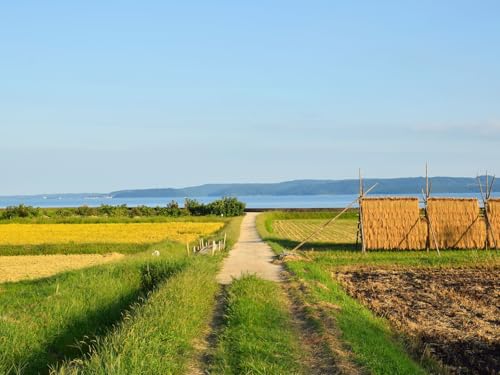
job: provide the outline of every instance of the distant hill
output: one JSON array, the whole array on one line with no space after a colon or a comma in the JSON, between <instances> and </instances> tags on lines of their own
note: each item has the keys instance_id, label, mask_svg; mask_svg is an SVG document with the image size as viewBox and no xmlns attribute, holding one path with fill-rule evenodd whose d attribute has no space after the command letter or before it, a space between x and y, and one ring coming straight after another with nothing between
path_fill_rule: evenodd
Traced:
<instances>
[{"instance_id":1,"label":"distant hill","mask_svg":"<svg viewBox=\"0 0 500 375\"><path fill-rule=\"evenodd\" d=\"M171 197L222 196L289 195L317 195L340 194L357 194L359 187L359 180L299 180L275 183L206 184L198 186L182 188L146 189L116 191L108 194L114 198L151 197ZM418 194L425 185L425 178L421 177L409 178L379 179L364 179L366 189L377 182L378 186L371 192L381 194ZM431 177L432 193L477 193L479 190L476 178L458 177ZM500 187L498 183L494 191L499 192Z\"/></svg>"}]
</instances>

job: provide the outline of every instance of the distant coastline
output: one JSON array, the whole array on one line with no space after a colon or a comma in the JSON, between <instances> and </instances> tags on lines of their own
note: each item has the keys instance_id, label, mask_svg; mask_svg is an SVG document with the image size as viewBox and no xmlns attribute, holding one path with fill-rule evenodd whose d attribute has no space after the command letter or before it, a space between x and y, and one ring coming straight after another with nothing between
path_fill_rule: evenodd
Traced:
<instances>
[{"instance_id":1,"label":"distant coastline","mask_svg":"<svg viewBox=\"0 0 500 375\"><path fill-rule=\"evenodd\" d=\"M13 199L60 200L108 200L134 198L159 198L211 197L234 196L313 196L350 195L358 193L359 182L356 178L346 180L298 180L275 183L242 183L210 184L181 188L137 189L122 190L106 193L71 193L0 196L0 199ZM378 183L373 193L378 194L400 194L421 195L421 190L425 185L425 179L421 177L408 177L404 178L382 179L364 179L365 187ZM477 179L468 177L431 177L430 181L433 193L440 194L474 194L479 193ZM500 184L493 186L493 192L500 192ZM484 175L481 179L485 182Z\"/></svg>"}]
</instances>

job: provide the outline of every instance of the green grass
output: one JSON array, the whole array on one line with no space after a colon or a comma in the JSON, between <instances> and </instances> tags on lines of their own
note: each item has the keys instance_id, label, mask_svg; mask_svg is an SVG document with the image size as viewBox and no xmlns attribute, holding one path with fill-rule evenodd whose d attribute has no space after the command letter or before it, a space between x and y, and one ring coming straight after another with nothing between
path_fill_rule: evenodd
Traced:
<instances>
[{"instance_id":1,"label":"green grass","mask_svg":"<svg viewBox=\"0 0 500 375\"><path fill-rule=\"evenodd\" d=\"M436 364L429 360L421 363L411 357L412 350L405 345L406 339L399 333L395 332L384 318L378 317L367 308L346 293L342 287L332 276L335 271L345 267L354 268L373 266L385 267L487 267L500 264L499 251L469 251L443 250L440 257L435 251L372 251L364 254L354 245L338 243L312 243L303 247L297 254L303 258L288 261L284 264L296 281L306 286L306 302L313 306L324 304L338 307L327 310L339 327L341 339L352 352L355 360L361 367L374 374L417 374L435 371ZM274 220L292 220L296 222L310 218L314 223L322 213L300 213L296 215L274 212L260 215L257 220L258 231L277 253L288 251L296 246L299 241L288 238L284 238L274 231L273 224ZM352 215L342 218L355 221L357 216Z\"/></svg>"},{"instance_id":2,"label":"green grass","mask_svg":"<svg viewBox=\"0 0 500 375\"><path fill-rule=\"evenodd\" d=\"M193 342L203 331L209 319L218 287L215 278L221 256L192 258L191 263L184 271L177 274L161 285L149 298L147 303L132 310L118 326L108 335L97 340L90 356L82 360L64 363L54 369L54 373L65 374L178 374L183 373L194 352Z\"/></svg>"},{"instance_id":3,"label":"green grass","mask_svg":"<svg viewBox=\"0 0 500 375\"><path fill-rule=\"evenodd\" d=\"M122 312L146 294L153 286L159 280L167 277L181 266L184 250L181 245L165 243L160 246L163 256L153 259L150 254L134 256L121 262L58 274L49 278L0 285L0 373L46 373L49 365L67 357L71 358L79 355L78 342L91 340L95 336L104 334L110 326L122 318Z\"/></svg>"},{"instance_id":4,"label":"green grass","mask_svg":"<svg viewBox=\"0 0 500 375\"><path fill-rule=\"evenodd\" d=\"M272 282L259 279L254 276L248 276L232 282L228 292L225 328L221 335L215 356L213 373L222 374L293 374L302 373L297 338L291 327L291 320L287 307L286 297L278 284Z\"/></svg>"}]
</instances>

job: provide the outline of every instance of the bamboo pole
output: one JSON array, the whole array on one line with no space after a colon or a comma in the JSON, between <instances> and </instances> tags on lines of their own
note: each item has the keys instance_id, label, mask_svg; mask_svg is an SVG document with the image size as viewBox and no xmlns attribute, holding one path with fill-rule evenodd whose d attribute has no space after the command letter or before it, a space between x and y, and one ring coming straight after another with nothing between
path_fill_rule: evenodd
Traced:
<instances>
[{"instance_id":1,"label":"bamboo pole","mask_svg":"<svg viewBox=\"0 0 500 375\"><path fill-rule=\"evenodd\" d=\"M361 172L361 169L359 169L359 216L360 234L360 238L362 250L363 253L367 252L366 251L366 245L364 228L363 223L363 214L362 203L362 199L364 196L364 187L363 180Z\"/></svg>"}]
</instances>

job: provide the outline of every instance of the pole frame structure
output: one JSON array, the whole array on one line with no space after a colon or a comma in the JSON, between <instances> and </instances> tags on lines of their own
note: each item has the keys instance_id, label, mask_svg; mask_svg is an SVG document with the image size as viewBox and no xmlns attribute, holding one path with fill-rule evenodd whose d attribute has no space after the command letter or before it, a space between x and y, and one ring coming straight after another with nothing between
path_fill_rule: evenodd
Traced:
<instances>
[{"instance_id":1,"label":"pole frame structure","mask_svg":"<svg viewBox=\"0 0 500 375\"><path fill-rule=\"evenodd\" d=\"M431 219L428 213L428 202L432 189L432 183L429 179L428 174L428 163L426 163L425 170L426 174L425 179L426 182L425 191L422 189L422 193L423 197L425 218L427 222L428 228L426 247L427 252L429 252L431 241L431 237L432 237L438 256L440 256L440 252L436 236L432 224Z\"/></svg>"},{"instance_id":2,"label":"pole frame structure","mask_svg":"<svg viewBox=\"0 0 500 375\"><path fill-rule=\"evenodd\" d=\"M486 170L486 185L484 189L482 185L480 176L478 174L477 179L478 183L481 197L483 202L484 214L486 226L486 233L485 250L489 249L490 245L492 245L492 248L496 249L497 245L494 230L491 224L489 216L489 211L488 206L496 176L492 177L491 184L489 181L488 173ZM490 244L490 240L489 236L491 232L492 241Z\"/></svg>"}]
</instances>

